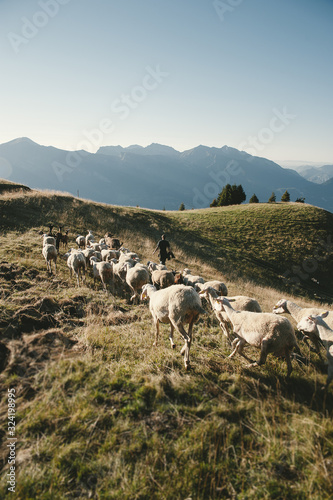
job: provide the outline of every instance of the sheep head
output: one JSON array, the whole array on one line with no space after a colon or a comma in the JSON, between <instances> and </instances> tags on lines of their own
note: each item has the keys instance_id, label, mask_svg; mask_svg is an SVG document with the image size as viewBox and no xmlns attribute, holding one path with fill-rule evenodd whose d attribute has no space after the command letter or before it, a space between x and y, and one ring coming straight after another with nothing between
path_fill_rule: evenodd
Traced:
<instances>
[{"instance_id":1,"label":"sheep head","mask_svg":"<svg viewBox=\"0 0 333 500\"><path fill-rule=\"evenodd\" d=\"M285 299L281 299L281 300L277 302L277 303L273 308L273 313L278 314L282 314L288 312L287 309L287 302Z\"/></svg>"}]
</instances>

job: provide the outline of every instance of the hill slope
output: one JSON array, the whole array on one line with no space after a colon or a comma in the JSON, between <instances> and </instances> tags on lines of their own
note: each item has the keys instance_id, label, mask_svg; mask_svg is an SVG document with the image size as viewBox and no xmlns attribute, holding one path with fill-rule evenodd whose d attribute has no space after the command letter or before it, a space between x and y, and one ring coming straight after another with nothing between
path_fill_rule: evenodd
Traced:
<instances>
[{"instance_id":1,"label":"hill slope","mask_svg":"<svg viewBox=\"0 0 333 500\"><path fill-rule=\"evenodd\" d=\"M73 236L92 228L100 232L106 228L124 239L129 232L137 234L141 238L148 238L152 249L163 231L167 233L175 248L181 252L208 262L218 271L229 277L240 276L245 279L252 279L265 285L298 292L327 300L333 300L332 245L333 215L321 209L303 204L290 203L266 204L256 204L180 212L156 211L132 208L118 207L88 202L60 194L42 194L37 192L27 196L19 196L0 200L1 215L0 228L6 230L15 227L25 229L42 226L45 230L49 221L69 228Z\"/></svg>"},{"instance_id":2,"label":"hill slope","mask_svg":"<svg viewBox=\"0 0 333 500\"><path fill-rule=\"evenodd\" d=\"M208 310L194 327L190 372L185 372L180 350L182 343L179 335L175 334L176 349L171 350L167 325L161 325L159 346L153 348L153 326L147 304L130 305L128 291L117 286L114 295L104 293L88 272L86 285L77 288L69 276L65 260L59 258L56 277L47 275L42 257L40 232L51 221L71 228L70 240L92 228L97 240L108 230L118 235L145 260L152 257L152 250L162 231L166 231L176 253L176 266L180 269L186 266L208 278L223 278L231 295L240 293L256 297L264 310L269 312L282 295L270 285L278 269L290 262L304 270L304 256L314 255L328 276L331 271L331 246L322 254L320 242L327 241L332 231L332 214L313 207L289 204L246 206L184 212L160 212L92 203L59 194L33 192L0 196L0 398L0 420L8 422L8 390L15 391L15 485L15 499L83 498L146 499L300 498L330 499L332 490L333 456L333 404L332 387L327 395L322 391L327 369L299 338L299 344L305 357L305 364L293 363L292 379L286 380L286 363L269 355L265 366L251 368L242 357L228 358L231 350L215 318ZM0 431L0 497L7 495L8 452L7 425ZM319 305L313 301L287 296L305 306ZM248 356L258 360L258 351L248 347ZM313 293L303 287L301 293Z\"/></svg>"}]
</instances>

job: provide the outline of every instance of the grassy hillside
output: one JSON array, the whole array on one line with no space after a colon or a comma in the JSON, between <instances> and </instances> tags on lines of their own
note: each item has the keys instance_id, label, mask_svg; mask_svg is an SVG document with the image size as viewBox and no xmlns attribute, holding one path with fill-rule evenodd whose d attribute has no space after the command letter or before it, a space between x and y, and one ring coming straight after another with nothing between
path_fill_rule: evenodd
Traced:
<instances>
[{"instance_id":1,"label":"grassy hillside","mask_svg":"<svg viewBox=\"0 0 333 500\"><path fill-rule=\"evenodd\" d=\"M57 194L27 193L0 196L1 235L0 256L0 353L1 421L7 422L7 389L16 389L16 499L63 499L73 498L124 499L173 499L266 498L331 499L333 470L333 407L332 386L327 395L322 391L327 369L299 338L299 344L308 362L299 365L294 361L291 379L287 381L285 361L269 356L265 367L248 368L245 359L227 357L231 352L212 313L202 317L194 328L194 340L191 350L191 370L186 373L179 353L182 343L175 333L176 350L170 350L167 326L162 324L159 347L153 348L153 329L147 304L130 305L128 291L117 288L116 295L104 294L88 275L86 285L78 288L69 277L65 261L59 258L57 276L48 276L41 254L41 232L51 222L69 227L72 238L92 228L99 239L106 231L114 232L145 259L152 259L152 251L161 232L168 232L177 258L171 265L180 269L186 266L208 278L224 278L230 294L243 294L256 297L265 311L270 311L282 294L278 289L289 286L280 276L292 266L304 267L305 259L315 258L326 282L317 284L310 279L319 277L314 273L301 285L282 295L308 307L318 303L311 288L320 296L330 298L331 248L320 254L321 240L329 245L333 215L316 208L293 204L246 206L184 212L161 212L96 204ZM7 493L7 425L1 428L1 498ZM258 352L250 348L248 355L258 360Z\"/></svg>"},{"instance_id":2,"label":"grassy hillside","mask_svg":"<svg viewBox=\"0 0 333 500\"><path fill-rule=\"evenodd\" d=\"M134 231L138 244L143 247L141 253L146 258L152 259L151 251L162 232L166 232L181 261L190 258L205 262L229 279L240 278L253 280L257 283L327 301L333 301L333 214L315 207L299 203L256 204L179 212L158 211L113 206L88 202L60 194L32 192L26 195L4 196L0 199L0 229L7 232L14 228L25 230L35 228L46 230L49 222L69 228L73 239L78 234L92 228L104 235L105 230L109 230L130 242Z\"/></svg>"}]
</instances>

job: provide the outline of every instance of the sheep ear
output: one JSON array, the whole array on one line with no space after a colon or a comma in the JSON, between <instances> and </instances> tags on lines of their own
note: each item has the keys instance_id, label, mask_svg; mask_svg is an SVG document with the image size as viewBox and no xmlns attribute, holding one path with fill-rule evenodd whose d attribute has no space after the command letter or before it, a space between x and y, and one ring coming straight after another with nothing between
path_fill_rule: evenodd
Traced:
<instances>
[{"instance_id":1,"label":"sheep ear","mask_svg":"<svg viewBox=\"0 0 333 500\"><path fill-rule=\"evenodd\" d=\"M325 318L329 315L329 311L327 311L321 314L322 319L323 318Z\"/></svg>"}]
</instances>

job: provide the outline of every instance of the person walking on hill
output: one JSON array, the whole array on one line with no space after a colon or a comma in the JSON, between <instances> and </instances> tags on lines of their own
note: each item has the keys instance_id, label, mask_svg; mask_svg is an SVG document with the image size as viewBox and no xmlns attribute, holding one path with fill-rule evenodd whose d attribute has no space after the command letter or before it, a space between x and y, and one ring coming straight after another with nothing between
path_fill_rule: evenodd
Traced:
<instances>
[{"instance_id":1,"label":"person walking on hill","mask_svg":"<svg viewBox=\"0 0 333 500\"><path fill-rule=\"evenodd\" d=\"M158 243L154 251L153 250L153 255L158 249L159 251L159 255L160 263L164 265L165 265L166 259L176 258L175 257L170 248L170 244L168 240L165 239L165 234L162 234L161 239Z\"/></svg>"}]
</instances>

